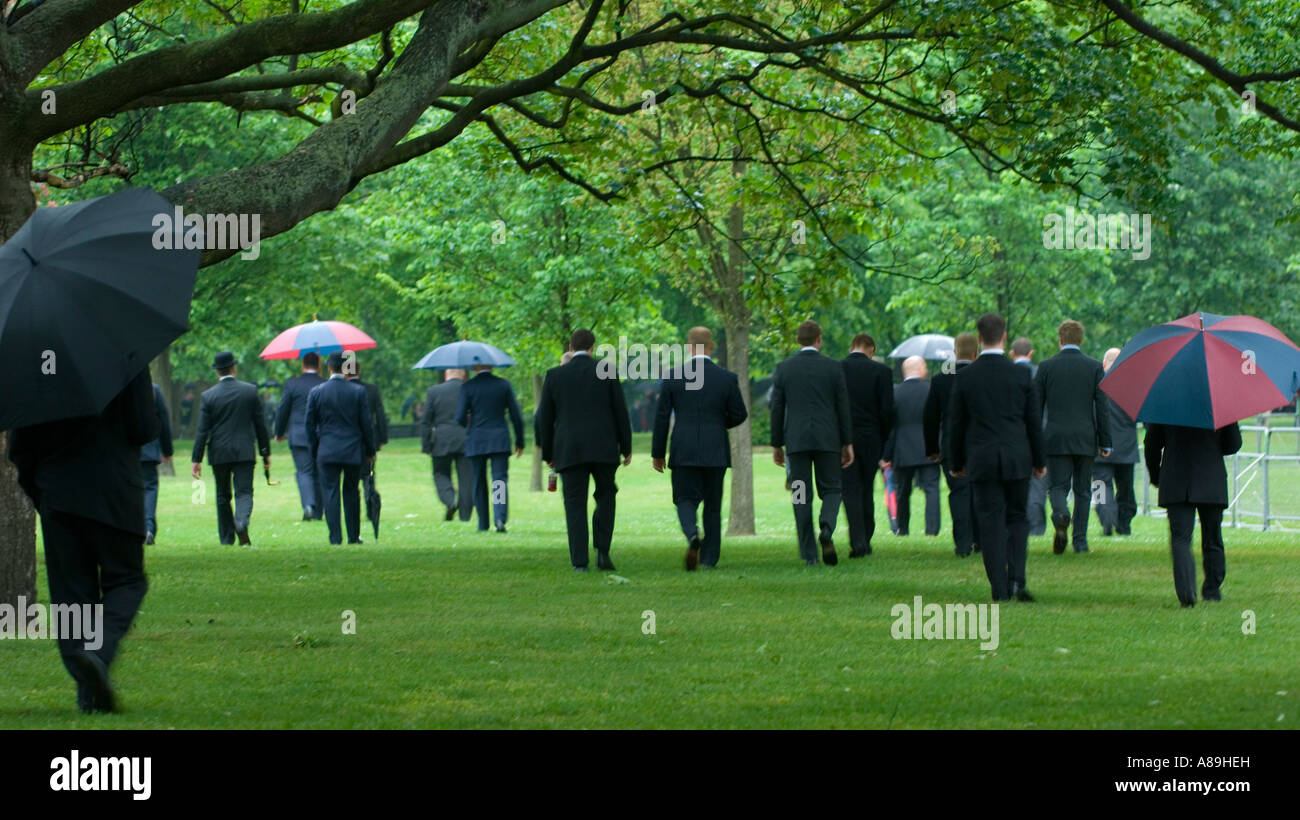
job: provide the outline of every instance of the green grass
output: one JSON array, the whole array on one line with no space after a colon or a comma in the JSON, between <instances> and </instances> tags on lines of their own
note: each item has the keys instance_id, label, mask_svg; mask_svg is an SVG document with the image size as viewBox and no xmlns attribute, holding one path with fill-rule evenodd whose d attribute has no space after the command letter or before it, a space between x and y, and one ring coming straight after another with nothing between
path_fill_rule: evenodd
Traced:
<instances>
[{"instance_id":1,"label":"green grass","mask_svg":"<svg viewBox=\"0 0 1300 820\"><path fill-rule=\"evenodd\" d=\"M113 672L124 710L115 716L81 716L75 711L72 686L49 641L0 641L0 728L646 728L1025 728L1289 728L1300 719L1300 611L1300 536L1229 530L1225 602L1181 610L1174 596L1164 520L1139 518L1131 539L1102 539L1093 519L1093 554L1051 556L1049 538L1032 539L1028 573L1039 603L1002 606L999 649L985 653L975 641L902 641L891 638L891 607L921 594L927 602L986 602L989 590L978 558L956 560L946 530L939 539L893 537L882 522L871 558L812 569L799 564L781 475L765 449L755 453L759 537L724 539L720 570L686 574L666 477L649 469L648 442L639 436L633 466L620 472L614 560L625 583L569 570L560 495L527 492L527 458L513 460L510 534L476 534L472 524L444 523L433 495L428 462L413 439L393 442L380 457L379 482L385 505L382 539L356 547L328 547L323 523L302 523L287 450L278 445L274 473L284 484L256 487L252 549L218 546L212 504L193 504L189 476L163 479L159 541L146 555L152 588ZM1242 634L1242 611L1256 613L1257 635ZM356 635L341 634L344 609L357 615ZM656 633L642 633L644 610L655 612Z\"/></svg>"}]
</instances>

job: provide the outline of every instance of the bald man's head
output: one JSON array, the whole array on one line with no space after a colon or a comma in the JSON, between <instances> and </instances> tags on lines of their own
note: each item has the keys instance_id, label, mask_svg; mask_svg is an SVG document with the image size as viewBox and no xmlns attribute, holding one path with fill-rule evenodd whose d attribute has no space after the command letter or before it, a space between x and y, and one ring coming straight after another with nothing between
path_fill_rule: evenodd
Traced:
<instances>
[{"instance_id":1,"label":"bald man's head","mask_svg":"<svg viewBox=\"0 0 1300 820\"><path fill-rule=\"evenodd\" d=\"M710 355L714 348L714 344L710 328L698 326L690 329L687 336L688 356L703 355Z\"/></svg>"},{"instance_id":2,"label":"bald man's head","mask_svg":"<svg viewBox=\"0 0 1300 820\"><path fill-rule=\"evenodd\" d=\"M1104 370L1109 371L1120 354L1122 349L1113 347L1105 352L1103 359Z\"/></svg>"},{"instance_id":3,"label":"bald man's head","mask_svg":"<svg viewBox=\"0 0 1300 820\"><path fill-rule=\"evenodd\" d=\"M911 356L904 360L902 367L903 375L905 379L912 378L924 378L927 373L927 368L925 360L920 356Z\"/></svg>"}]
</instances>

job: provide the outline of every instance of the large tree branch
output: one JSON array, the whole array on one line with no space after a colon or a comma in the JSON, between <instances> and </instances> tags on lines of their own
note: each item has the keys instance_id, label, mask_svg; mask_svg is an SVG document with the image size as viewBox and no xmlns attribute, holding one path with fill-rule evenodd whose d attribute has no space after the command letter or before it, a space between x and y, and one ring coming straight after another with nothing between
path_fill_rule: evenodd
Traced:
<instances>
[{"instance_id":1,"label":"large tree branch","mask_svg":"<svg viewBox=\"0 0 1300 820\"><path fill-rule=\"evenodd\" d=\"M1195 46L1163 30L1144 19L1121 0L1100 0L1103 4L1134 30L1197 64L1208 74L1229 87L1239 96L1244 96L1249 84L1259 82L1284 82L1300 77L1300 70L1256 72L1241 74L1229 70L1218 60ZM1253 108L1289 130L1300 132L1300 122L1284 114L1273 105L1263 100L1256 93L1253 103Z\"/></svg>"},{"instance_id":2,"label":"large tree branch","mask_svg":"<svg viewBox=\"0 0 1300 820\"><path fill-rule=\"evenodd\" d=\"M15 73L24 86L36 77L44 67L64 53L69 47L121 13L138 4L139 0L53 0L34 8L10 27L10 32L17 43L18 58L14 61Z\"/></svg>"},{"instance_id":3,"label":"large tree branch","mask_svg":"<svg viewBox=\"0 0 1300 820\"><path fill-rule=\"evenodd\" d=\"M445 88L460 54L477 41L498 36L525 25L560 4L565 0L443 0L422 15L416 33L387 76L366 99L359 102L354 113L342 116L320 127L287 154L272 161L176 185L161 192L165 198L191 212L260 214L261 239L282 233L317 212L334 208L365 174L409 130ZM204 253L203 264L212 264L233 254L238 250L215 250Z\"/></svg>"}]
</instances>

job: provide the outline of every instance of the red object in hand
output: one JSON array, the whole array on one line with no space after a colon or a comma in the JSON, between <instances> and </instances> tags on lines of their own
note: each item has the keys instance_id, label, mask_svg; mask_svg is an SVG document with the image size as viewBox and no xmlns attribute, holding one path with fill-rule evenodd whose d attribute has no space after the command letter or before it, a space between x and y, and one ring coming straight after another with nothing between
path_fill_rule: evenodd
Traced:
<instances>
[{"instance_id":1,"label":"red object in hand","mask_svg":"<svg viewBox=\"0 0 1300 820\"><path fill-rule=\"evenodd\" d=\"M549 474L548 479L548 492L554 492L557 490L557 476L556 472L552 470Z\"/></svg>"}]
</instances>

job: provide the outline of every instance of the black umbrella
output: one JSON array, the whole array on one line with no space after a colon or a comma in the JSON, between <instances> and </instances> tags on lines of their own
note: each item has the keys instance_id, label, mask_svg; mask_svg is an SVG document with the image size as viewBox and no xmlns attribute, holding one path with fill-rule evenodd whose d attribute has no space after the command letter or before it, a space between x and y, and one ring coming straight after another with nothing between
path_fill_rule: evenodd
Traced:
<instances>
[{"instance_id":1,"label":"black umbrella","mask_svg":"<svg viewBox=\"0 0 1300 820\"><path fill-rule=\"evenodd\" d=\"M375 486L373 462L369 465L369 472L363 480L365 487L365 498L366 516L372 523L375 538L378 539L381 507L381 498Z\"/></svg>"},{"instance_id":2,"label":"black umbrella","mask_svg":"<svg viewBox=\"0 0 1300 820\"><path fill-rule=\"evenodd\" d=\"M0 350L4 351L7 366L0 369L0 430L72 417L98 414L151 360L188 329L188 317L201 249L160 250L152 240L174 216L172 206L150 189L138 188L65 206L38 209L8 242L0 247Z\"/></svg>"}]
</instances>

